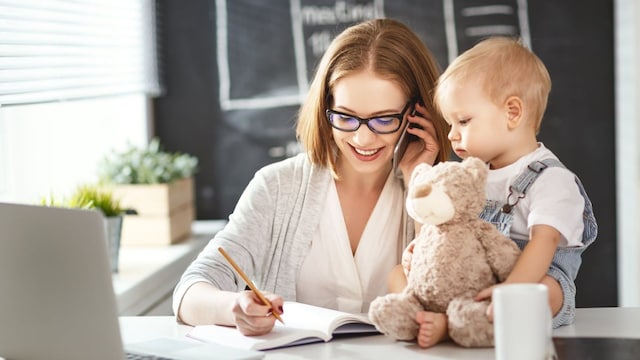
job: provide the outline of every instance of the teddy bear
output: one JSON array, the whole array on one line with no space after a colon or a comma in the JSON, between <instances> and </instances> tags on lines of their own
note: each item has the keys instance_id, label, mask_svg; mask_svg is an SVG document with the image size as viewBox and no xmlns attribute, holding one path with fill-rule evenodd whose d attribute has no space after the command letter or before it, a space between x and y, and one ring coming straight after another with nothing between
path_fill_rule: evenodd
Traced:
<instances>
[{"instance_id":1,"label":"teddy bear","mask_svg":"<svg viewBox=\"0 0 640 360\"><path fill-rule=\"evenodd\" d=\"M370 304L369 317L380 332L397 340L415 340L419 329L415 319L416 312L423 310L447 314L448 320L448 335L456 343L465 347L493 347L493 325L485 314L490 301L474 301L473 297L482 290L505 280L511 271L520 253L516 244L497 230L495 226L479 217L485 203L485 184L488 173L487 165L478 158L470 157L461 162L453 161L441 162L434 166L419 164L412 173L409 184L406 206L409 215L416 221L423 224L415 239L406 288L400 293L392 293L378 297Z\"/></svg>"}]
</instances>

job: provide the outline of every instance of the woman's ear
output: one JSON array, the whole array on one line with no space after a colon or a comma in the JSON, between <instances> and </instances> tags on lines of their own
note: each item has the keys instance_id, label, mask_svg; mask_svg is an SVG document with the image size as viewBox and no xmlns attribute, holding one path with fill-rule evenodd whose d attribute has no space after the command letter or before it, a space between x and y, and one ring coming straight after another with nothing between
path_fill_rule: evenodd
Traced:
<instances>
[{"instance_id":1,"label":"woman's ear","mask_svg":"<svg viewBox=\"0 0 640 360\"><path fill-rule=\"evenodd\" d=\"M508 127L509 129L513 129L519 126L522 121L523 113L523 105L522 101L519 97L515 96L510 96L505 102L505 107L507 111Z\"/></svg>"}]
</instances>

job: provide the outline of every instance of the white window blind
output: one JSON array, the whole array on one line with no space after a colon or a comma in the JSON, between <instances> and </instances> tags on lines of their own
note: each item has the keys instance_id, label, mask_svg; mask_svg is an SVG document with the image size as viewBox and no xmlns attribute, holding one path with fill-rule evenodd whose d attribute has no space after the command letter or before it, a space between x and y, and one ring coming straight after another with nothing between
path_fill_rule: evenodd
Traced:
<instances>
[{"instance_id":1,"label":"white window blind","mask_svg":"<svg viewBox=\"0 0 640 360\"><path fill-rule=\"evenodd\" d=\"M0 0L0 105L34 103L134 93L159 94L161 90L158 75L155 23L155 0Z\"/></svg>"}]
</instances>

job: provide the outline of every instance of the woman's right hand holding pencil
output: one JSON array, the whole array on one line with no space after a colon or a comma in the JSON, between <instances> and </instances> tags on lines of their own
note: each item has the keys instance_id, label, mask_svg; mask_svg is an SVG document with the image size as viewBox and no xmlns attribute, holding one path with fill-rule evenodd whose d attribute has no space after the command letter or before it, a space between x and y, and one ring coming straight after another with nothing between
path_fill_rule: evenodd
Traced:
<instances>
[{"instance_id":1,"label":"woman's right hand holding pencil","mask_svg":"<svg viewBox=\"0 0 640 360\"><path fill-rule=\"evenodd\" d=\"M247 290L240 293L233 305L232 312L237 329L244 335L251 336L262 335L270 332L273 328L277 319L272 315L273 311L278 311L278 315L283 313L283 299L281 296L264 292L262 293L267 300L271 303L272 307L265 305L257 295L252 291Z\"/></svg>"},{"instance_id":2,"label":"woman's right hand holding pencil","mask_svg":"<svg viewBox=\"0 0 640 360\"><path fill-rule=\"evenodd\" d=\"M247 275L223 248L219 247L219 251L244 281L251 290L241 292L236 299L232 311L234 322L241 333L249 336L266 334L272 330L276 319L285 324L280 316L283 312L283 298L274 294L268 294L264 295L255 285Z\"/></svg>"}]
</instances>

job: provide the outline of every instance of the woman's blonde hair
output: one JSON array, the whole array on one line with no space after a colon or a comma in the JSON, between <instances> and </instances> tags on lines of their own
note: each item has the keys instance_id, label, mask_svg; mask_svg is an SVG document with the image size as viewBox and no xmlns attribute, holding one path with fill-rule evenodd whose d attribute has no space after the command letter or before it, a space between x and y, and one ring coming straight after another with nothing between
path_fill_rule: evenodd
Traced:
<instances>
[{"instance_id":1,"label":"woman's blonde hair","mask_svg":"<svg viewBox=\"0 0 640 360\"><path fill-rule=\"evenodd\" d=\"M525 111L529 112L536 134L539 132L543 115L546 108L551 85L550 76L543 62L530 50L523 45L520 40L506 37L491 37L480 42L456 58L447 68L438 81L434 96L436 106L441 102L439 89L447 83L458 83L472 79L478 79L482 82L483 90L496 105L502 105L506 99L512 96L517 96L524 102Z\"/></svg>"},{"instance_id":2,"label":"woman's blonde hair","mask_svg":"<svg viewBox=\"0 0 640 360\"><path fill-rule=\"evenodd\" d=\"M312 163L328 167L336 174L336 150L332 135L332 129L326 118L325 111L331 106L333 86L341 79L353 73L368 69L385 78L396 82L406 94L407 98L420 98L427 109L436 131L436 136L440 150L436 162L448 160L450 153L450 145L447 136L449 126L435 110L432 102L433 90L439 74L439 69L433 56L416 34L402 23L391 19L376 19L363 22L347 28L334 39L323 56L318 66L306 100L300 108L296 132L297 137Z\"/></svg>"}]
</instances>

